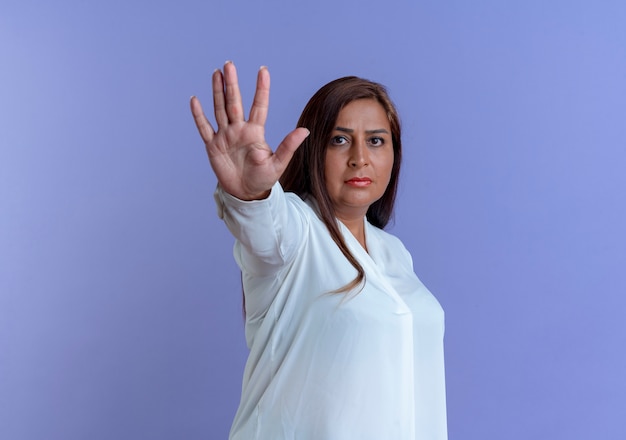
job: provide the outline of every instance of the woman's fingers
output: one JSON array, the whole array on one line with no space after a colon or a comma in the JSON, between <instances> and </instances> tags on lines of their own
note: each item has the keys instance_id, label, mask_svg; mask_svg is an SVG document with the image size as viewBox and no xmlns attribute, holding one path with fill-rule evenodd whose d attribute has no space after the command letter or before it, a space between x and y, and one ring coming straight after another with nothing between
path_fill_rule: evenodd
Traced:
<instances>
[{"instance_id":1,"label":"woman's fingers","mask_svg":"<svg viewBox=\"0 0 626 440\"><path fill-rule=\"evenodd\" d=\"M204 113L202 107L198 98L192 95L190 102L190 106L193 117L197 128L205 144L208 144L213 138L215 132L213 128Z\"/></svg>"},{"instance_id":2,"label":"woman's fingers","mask_svg":"<svg viewBox=\"0 0 626 440\"><path fill-rule=\"evenodd\" d=\"M274 154L275 168L278 172L279 177L283 173L296 150L309 135L310 131L305 128L299 127L288 134L277 148Z\"/></svg>"},{"instance_id":3,"label":"woman's fingers","mask_svg":"<svg viewBox=\"0 0 626 440\"><path fill-rule=\"evenodd\" d=\"M262 66L258 71L256 89L252 106L250 112L249 121L257 124L264 125L267 117L269 104L270 82L270 76L266 66Z\"/></svg>"},{"instance_id":4,"label":"woman's fingers","mask_svg":"<svg viewBox=\"0 0 626 440\"><path fill-rule=\"evenodd\" d=\"M230 60L225 63L223 73L217 68L213 74L212 81L214 111L218 129L224 128L230 124L244 121L244 115L236 68ZM269 73L266 67L262 66L258 72L256 89L254 98L250 113L249 122L260 125L264 125L268 114L270 83Z\"/></svg>"},{"instance_id":5,"label":"woman's fingers","mask_svg":"<svg viewBox=\"0 0 626 440\"><path fill-rule=\"evenodd\" d=\"M224 66L224 76L225 101L226 115L227 113L229 123L236 123L244 120L244 116L241 96L238 84L238 81L236 69L233 63L229 61L227 61Z\"/></svg>"},{"instance_id":6,"label":"woman's fingers","mask_svg":"<svg viewBox=\"0 0 626 440\"><path fill-rule=\"evenodd\" d=\"M264 125L268 114L270 81L269 73L266 67L261 67L258 73L256 90L250 114L249 125L245 122L236 69L232 62L226 61L223 72L216 68L212 76L212 81L214 112L217 124L217 133L206 117L199 100L195 96L191 98L190 105L196 126L206 146L215 141L215 137L221 133L231 133L231 136L242 136L246 133L252 133L252 125ZM260 139L254 143L264 143L264 139ZM294 149L303 141L299 139ZM287 151L290 144L288 141Z\"/></svg>"},{"instance_id":7,"label":"woman's fingers","mask_svg":"<svg viewBox=\"0 0 626 440\"><path fill-rule=\"evenodd\" d=\"M214 112L218 128L219 129L228 126L228 118L225 107L224 84L224 80L222 72L218 69L216 69L213 74L212 79L213 98L214 106Z\"/></svg>"}]
</instances>

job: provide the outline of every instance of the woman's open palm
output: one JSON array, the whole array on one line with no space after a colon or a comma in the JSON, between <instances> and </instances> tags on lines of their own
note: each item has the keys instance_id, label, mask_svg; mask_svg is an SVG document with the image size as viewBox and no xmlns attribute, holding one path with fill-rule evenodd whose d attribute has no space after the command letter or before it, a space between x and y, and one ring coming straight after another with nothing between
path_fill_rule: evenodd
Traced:
<instances>
[{"instance_id":1,"label":"woman's open palm","mask_svg":"<svg viewBox=\"0 0 626 440\"><path fill-rule=\"evenodd\" d=\"M206 117L199 101L195 96L190 99L191 110L198 130L204 142L210 162L220 185L226 192L242 200L253 200L265 198L272 187L278 180L286 168L295 151L308 135L308 129L298 128L288 134L274 152L265 141L265 124L268 112L270 81L269 73L264 66L258 71L256 89L248 120L245 120L236 69L233 63L227 62L224 66L224 72L217 70L213 73L212 82L215 118L218 128L217 133Z\"/></svg>"}]
</instances>

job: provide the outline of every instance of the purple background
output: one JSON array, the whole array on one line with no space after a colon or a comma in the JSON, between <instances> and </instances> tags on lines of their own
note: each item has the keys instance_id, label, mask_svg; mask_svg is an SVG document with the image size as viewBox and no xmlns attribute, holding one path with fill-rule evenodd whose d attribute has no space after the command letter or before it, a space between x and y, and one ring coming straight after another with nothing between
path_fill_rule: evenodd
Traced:
<instances>
[{"instance_id":1,"label":"purple background","mask_svg":"<svg viewBox=\"0 0 626 440\"><path fill-rule=\"evenodd\" d=\"M352 73L387 84L404 121L406 159L393 231L413 253L416 272L441 302L447 313L446 348L450 439L626 439L625 271L626 261L626 3L622 1L332 1L109 1L105 2L2 0L0 12L0 438L8 440L225 439L238 401L245 357L239 275L231 254L232 239L216 216L211 194L216 183L187 107L193 93L210 106L210 73L229 58L237 63L247 108L258 66L269 65L273 84L267 136L273 146L293 127L307 99L326 81Z\"/></svg>"}]
</instances>

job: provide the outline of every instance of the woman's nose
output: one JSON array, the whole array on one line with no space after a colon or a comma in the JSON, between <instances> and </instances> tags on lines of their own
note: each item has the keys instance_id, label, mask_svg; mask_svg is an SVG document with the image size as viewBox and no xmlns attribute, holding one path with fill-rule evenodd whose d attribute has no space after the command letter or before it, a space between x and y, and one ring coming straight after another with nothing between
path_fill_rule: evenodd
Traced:
<instances>
[{"instance_id":1,"label":"woman's nose","mask_svg":"<svg viewBox=\"0 0 626 440\"><path fill-rule=\"evenodd\" d=\"M352 145L350 150L349 165L352 168L359 168L368 164L367 153L367 147L363 141L355 141Z\"/></svg>"}]
</instances>

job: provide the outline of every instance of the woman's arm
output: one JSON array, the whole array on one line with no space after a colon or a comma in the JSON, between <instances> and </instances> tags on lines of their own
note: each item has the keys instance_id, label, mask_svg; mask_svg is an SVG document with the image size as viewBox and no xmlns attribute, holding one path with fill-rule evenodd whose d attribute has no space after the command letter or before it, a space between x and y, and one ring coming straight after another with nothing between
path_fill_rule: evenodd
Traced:
<instances>
[{"instance_id":1,"label":"woman's arm","mask_svg":"<svg viewBox=\"0 0 626 440\"><path fill-rule=\"evenodd\" d=\"M272 275L285 266L294 254L302 239L305 219L299 209L290 203L277 182L295 151L308 134L308 130L299 128L291 132L273 153L264 138L264 126L267 115L269 99L269 72L263 67L259 70L255 95L248 120L244 119L235 66L230 62L226 62L223 73L217 69L213 75L213 88L214 110L218 128L216 133L205 115L197 97L191 97L191 110L199 132L204 142L209 159L219 183L216 195L218 213L238 241L235 251L235 258L243 271L254 276Z\"/></svg>"},{"instance_id":2,"label":"woman's arm","mask_svg":"<svg viewBox=\"0 0 626 440\"><path fill-rule=\"evenodd\" d=\"M263 277L277 273L280 269L288 265L298 251L305 238L308 221L303 202L296 195L284 193L280 184L276 183L272 189L270 195L265 199L254 201L242 201L228 194L219 187L215 193L215 197L219 215L233 235L238 239L234 252L236 261L244 273L257 277Z\"/></svg>"}]
</instances>

